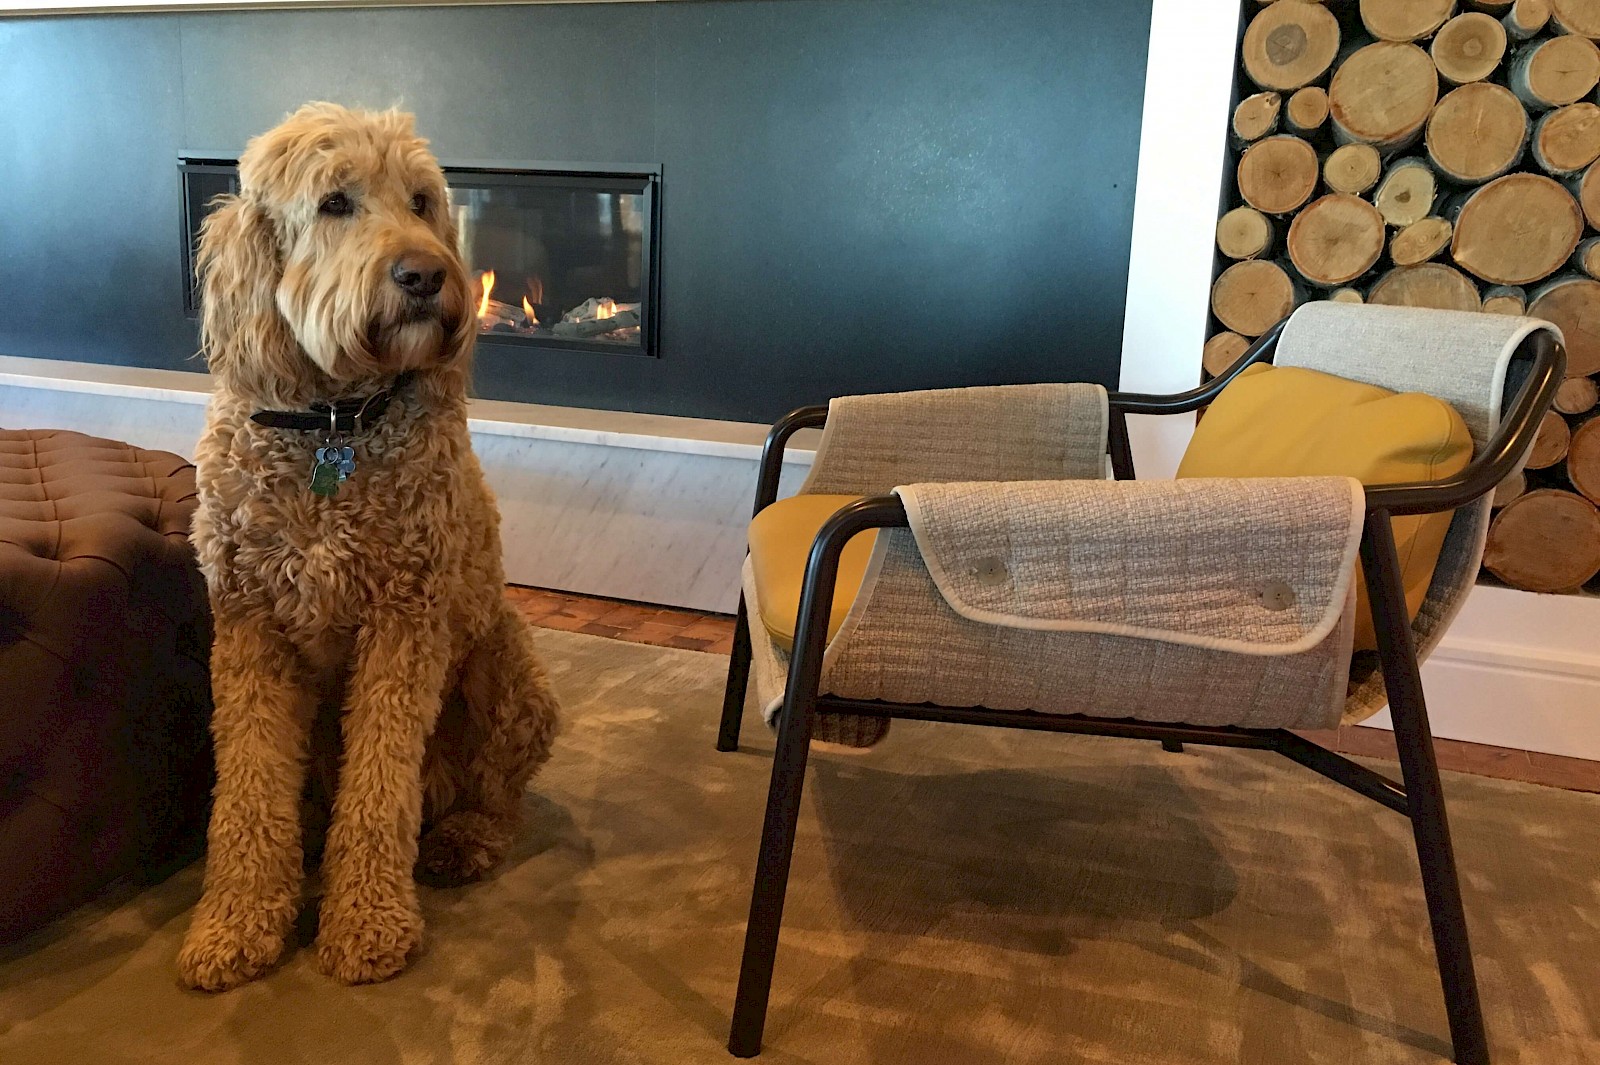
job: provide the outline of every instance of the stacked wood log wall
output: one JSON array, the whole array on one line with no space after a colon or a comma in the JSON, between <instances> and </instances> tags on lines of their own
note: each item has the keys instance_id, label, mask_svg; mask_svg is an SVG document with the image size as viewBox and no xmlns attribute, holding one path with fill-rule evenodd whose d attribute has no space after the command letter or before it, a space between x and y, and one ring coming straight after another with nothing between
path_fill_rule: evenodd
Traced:
<instances>
[{"instance_id":1,"label":"stacked wood log wall","mask_svg":"<svg viewBox=\"0 0 1600 1065\"><path fill-rule=\"evenodd\" d=\"M1241 92L1228 132L1234 150L1224 214L1217 225L1218 271L1212 291L1212 328L1201 359L1207 374L1222 370L1273 323L1304 301L1321 299L1455 309L1546 318L1561 326L1567 339L1570 373L1524 472L1500 488L1484 566L1511 585L1546 593L1600 588L1600 109L1600 0L1243 0L1245 30L1240 52Z\"/></svg>"}]
</instances>

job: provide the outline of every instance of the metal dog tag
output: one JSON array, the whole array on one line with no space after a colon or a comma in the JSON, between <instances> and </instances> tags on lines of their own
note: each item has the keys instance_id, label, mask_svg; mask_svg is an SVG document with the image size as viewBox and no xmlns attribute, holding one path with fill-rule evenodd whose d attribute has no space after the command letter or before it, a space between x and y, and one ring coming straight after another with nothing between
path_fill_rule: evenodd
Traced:
<instances>
[{"instance_id":1,"label":"metal dog tag","mask_svg":"<svg viewBox=\"0 0 1600 1065\"><path fill-rule=\"evenodd\" d=\"M336 494L340 484L345 478L336 457L330 457L329 452L338 452L338 448L322 447L317 449L309 487L313 493L321 496L330 497Z\"/></svg>"},{"instance_id":2,"label":"metal dog tag","mask_svg":"<svg viewBox=\"0 0 1600 1065\"><path fill-rule=\"evenodd\" d=\"M354 449L344 443L337 434L329 433L323 445L315 450L310 489L314 494L330 497L336 494L340 485L355 471Z\"/></svg>"}]
</instances>

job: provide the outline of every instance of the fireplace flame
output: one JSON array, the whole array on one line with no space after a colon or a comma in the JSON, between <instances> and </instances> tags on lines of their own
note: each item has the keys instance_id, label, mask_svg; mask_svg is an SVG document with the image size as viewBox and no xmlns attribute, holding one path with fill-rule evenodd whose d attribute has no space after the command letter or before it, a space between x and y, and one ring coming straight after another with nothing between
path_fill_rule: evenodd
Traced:
<instances>
[{"instance_id":1,"label":"fireplace flame","mask_svg":"<svg viewBox=\"0 0 1600 1065\"><path fill-rule=\"evenodd\" d=\"M597 304L595 310L595 319L604 319L614 317L617 312L615 301L610 298L603 298Z\"/></svg>"},{"instance_id":2,"label":"fireplace flame","mask_svg":"<svg viewBox=\"0 0 1600 1065\"><path fill-rule=\"evenodd\" d=\"M482 292L477 314L480 319L486 317L489 312L490 296L495 283L495 271L487 270L481 275L480 280Z\"/></svg>"},{"instance_id":3,"label":"fireplace flame","mask_svg":"<svg viewBox=\"0 0 1600 1065\"><path fill-rule=\"evenodd\" d=\"M544 283L542 277L535 276L526 279L527 297L535 305L542 304L544 300Z\"/></svg>"},{"instance_id":4,"label":"fireplace flame","mask_svg":"<svg viewBox=\"0 0 1600 1065\"><path fill-rule=\"evenodd\" d=\"M539 324L536 312L530 303L527 297L522 298L522 307L529 326L535 326Z\"/></svg>"}]
</instances>

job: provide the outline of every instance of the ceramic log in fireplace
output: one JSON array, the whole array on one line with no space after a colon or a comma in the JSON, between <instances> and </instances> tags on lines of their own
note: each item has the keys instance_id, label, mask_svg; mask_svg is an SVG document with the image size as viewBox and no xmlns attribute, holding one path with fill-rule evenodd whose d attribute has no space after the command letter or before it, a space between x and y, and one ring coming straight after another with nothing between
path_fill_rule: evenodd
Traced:
<instances>
[{"instance_id":1,"label":"ceramic log in fireplace","mask_svg":"<svg viewBox=\"0 0 1600 1065\"><path fill-rule=\"evenodd\" d=\"M463 163L444 166L462 255L475 280L481 344L654 356L657 352L659 170L652 167L614 168L578 165ZM185 153L180 156L187 277L185 310L195 317L199 299L193 266L194 242L215 195L238 190L236 159L221 153Z\"/></svg>"}]
</instances>

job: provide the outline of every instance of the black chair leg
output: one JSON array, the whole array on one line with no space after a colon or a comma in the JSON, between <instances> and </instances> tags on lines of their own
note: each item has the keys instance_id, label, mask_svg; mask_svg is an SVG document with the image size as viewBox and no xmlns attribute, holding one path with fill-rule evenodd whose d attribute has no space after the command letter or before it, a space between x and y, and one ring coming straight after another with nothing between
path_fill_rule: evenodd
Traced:
<instances>
[{"instance_id":1,"label":"black chair leg","mask_svg":"<svg viewBox=\"0 0 1600 1065\"><path fill-rule=\"evenodd\" d=\"M1369 514L1362 544L1362 560L1371 599L1382 665L1447 1010L1455 1061L1463 1065L1489 1065L1490 1056L1473 964L1460 887L1409 618L1404 607L1404 594L1388 514Z\"/></svg>"},{"instance_id":2,"label":"black chair leg","mask_svg":"<svg viewBox=\"0 0 1600 1065\"><path fill-rule=\"evenodd\" d=\"M734 1009L728 1047L733 1056L749 1059L760 1052L774 966L814 718L815 677L810 685L797 685L791 673L790 690L782 712ZM795 687L810 688L796 694Z\"/></svg>"},{"instance_id":3,"label":"black chair leg","mask_svg":"<svg viewBox=\"0 0 1600 1065\"><path fill-rule=\"evenodd\" d=\"M746 604L741 592L737 614L735 630L716 750L724 752L735 751L738 747L752 655L752 650Z\"/></svg>"},{"instance_id":4,"label":"black chair leg","mask_svg":"<svg viewBox=\"0 0 1600 1065\"><path fill-rule=\"evenodd\" d=\"M1173 740L1162 740L1161 745L1163 750L1170 753L1183 753L1184 749L1184 745L1181 741Z\"/></svg>"}]
</instances>

